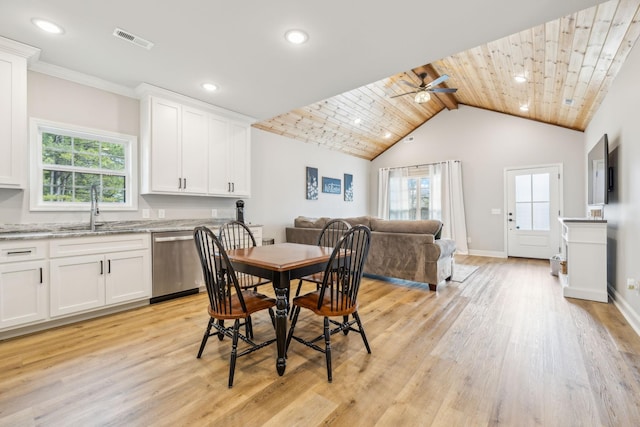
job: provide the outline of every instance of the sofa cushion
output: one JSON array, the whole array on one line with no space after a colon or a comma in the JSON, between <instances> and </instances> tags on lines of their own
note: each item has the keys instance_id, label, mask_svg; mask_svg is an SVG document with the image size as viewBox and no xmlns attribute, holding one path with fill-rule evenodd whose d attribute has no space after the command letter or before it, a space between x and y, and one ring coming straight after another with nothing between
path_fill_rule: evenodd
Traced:
<instances>
[{"instance_id":1,"label":"sofa cushion","mask_svg":"<svg viewBox=\"0 0 640 427\"><path fill-rule=\"evenodd\" d=\"M438 220L384 220L372 218L371 221L371 225L372 231L385 232L405 233L422 234L427 234L436 235L440 230L443 224Z\"/></svg>"},{"instance_id":2,"label":"sofa cushion","mask_svg":"<svg viewBox=\"0 0 640 427\"><path fill-rule=\"evenodd\" d=\"M349 223L352 227L356 225L364 225L370 228L371 228L371 217L367 216L360 216L362 217L358 217L342 218L342 219Z\"/></svg>"},{"instance_id":3,"label":"sofa cushion","mask_svg":"<svg viewBox=\"0 0 640 427\"><path fill-rule=\"evenodd\" d=\"M294 226L300 228L316 228L320 229L324 227L326 223L331 219L326 217L317 218L313 218L301 216L294 219Z\"/></svg>"}]
</instances>

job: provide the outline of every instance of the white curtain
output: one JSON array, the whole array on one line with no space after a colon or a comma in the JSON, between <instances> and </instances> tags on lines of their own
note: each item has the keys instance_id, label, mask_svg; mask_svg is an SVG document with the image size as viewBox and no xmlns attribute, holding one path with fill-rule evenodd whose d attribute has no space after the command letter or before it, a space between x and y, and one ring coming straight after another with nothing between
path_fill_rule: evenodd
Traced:
<instances>
[{"instance_id":1,"label":"white curtain","mask_svg":"<svg viewBox=\"0 0 640 427\"><path fill-rule=\"evenodd\" d=\"M389 219L389 215L391 200L390 201L391 193L396 198L393 202L402 206L409 205L407 190L402 188L402 183L400 179L394 179L408 176L408 168L404 167L402 168L382 168L379 170L378 201L378 218Z\"/></svg>"},{"instance_id":2,"label":"white curtain","mask_svg":"<svg viewBox=\"0 0 640 427\"><path fill-rule=\"evenodd\" d=\"M439 175L440 183L432 187L433 201L439 200L441 204L441 219L443 223L443 230L442 237L453 239L456 243L456 253L463 254L468 254L467 236L463 195L462 174L461 162L451 160L439 163L436 167L436 175ZM439 187L440 195L434 194Z\"/></svg>"}]
</instances>

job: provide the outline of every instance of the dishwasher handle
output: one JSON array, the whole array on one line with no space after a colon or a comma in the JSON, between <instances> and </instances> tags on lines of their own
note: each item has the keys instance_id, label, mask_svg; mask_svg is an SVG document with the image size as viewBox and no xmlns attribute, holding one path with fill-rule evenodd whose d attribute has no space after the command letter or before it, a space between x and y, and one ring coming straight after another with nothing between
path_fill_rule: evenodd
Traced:
<instances>
[{"instance_id":1,"label":"dishwasher handle","mask_svg":"<svg viewBox=\"0 0 640 427\"><path fill-rule=\"evenodd\" d=\"M193 235L188 235L184 236L163 237L154 237L153 239L154 243L169 242L178 241L182 241L193 240Z\"/></svg>"}]
</instances>

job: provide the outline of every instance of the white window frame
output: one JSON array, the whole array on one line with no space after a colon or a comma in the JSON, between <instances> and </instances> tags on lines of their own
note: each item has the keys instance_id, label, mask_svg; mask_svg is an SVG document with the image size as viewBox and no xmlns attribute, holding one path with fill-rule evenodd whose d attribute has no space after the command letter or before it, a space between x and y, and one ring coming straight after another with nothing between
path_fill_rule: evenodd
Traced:
<instances>
[{"instance_id":1,"label":"white window frame","mask_svg":"<svg viewBox=\"0 0 640 427\"><path fill-rule=\"evenodd\" d=\"M42 160L42 134L47 132L89 139L96 139L108 142L123 143L125 147L125 192L127 199L125 203L100 203L100 210L107 211L121 211L138 210L138 181L136 167L137 163L138 142L135 136L51 121L35 118L30 118L30 211L85 211L90 209L90 202L44 202L43 197L43 172L44 166Z\"/></svg>"}]
</instances>

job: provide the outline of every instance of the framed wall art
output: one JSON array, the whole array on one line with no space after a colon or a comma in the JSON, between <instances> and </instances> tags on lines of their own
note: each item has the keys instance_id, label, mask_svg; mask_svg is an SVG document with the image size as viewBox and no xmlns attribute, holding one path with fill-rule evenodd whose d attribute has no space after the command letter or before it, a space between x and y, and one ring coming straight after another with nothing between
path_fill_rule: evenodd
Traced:
<instances>
[{"instance_id":1,"label":"framed wall art","mask_svg":"<svg viewBox=\"0 0 640 427\"><path fill-rule=\"evenodd\" d=\"M322 177L322 192L332 194L341 194L341 180L339 179L326 177Z\"/></svg>"},{"instance_id":2,"label":"framed wall art","mask_svg":"<svg viewBox=\"0 0 640 427\"><path fill-rule=\"evenodd\" d=\"M306 200L318 200L318 169L311 167L306 167Z\"/></svg>"},{"instance_id":3,"label":"framed wall art","mask_svg":"<svg viewBox=\"0 0 640 427\"><path fill-rule=\"evenodd\" d=\"M353 175L351 174L344 174L344 201L351 202L354 200L353 197Z\"/></svg>"}]
</instances>

